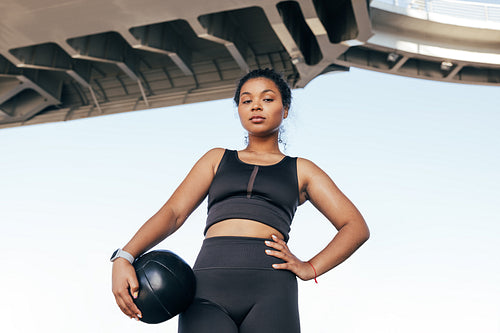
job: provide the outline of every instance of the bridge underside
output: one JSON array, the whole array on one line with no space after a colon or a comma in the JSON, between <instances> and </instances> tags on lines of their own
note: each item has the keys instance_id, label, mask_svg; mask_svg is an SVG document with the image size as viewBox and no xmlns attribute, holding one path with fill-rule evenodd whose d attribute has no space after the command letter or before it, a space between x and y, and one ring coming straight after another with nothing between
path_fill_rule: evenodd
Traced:
<instances>
[{"instance_id":1,"label":"bridge underside","mask_svg":"<svg viewBox=\"0 0 500 333\"><path fill-rule=\"evenodd\" d=\"M270 67L282 72L293 88L303 87L320 74L335 71L346 71L352 66L407 76L444 81L474 84L500 85L499 31L491 29L475 29L421 20L385 10L383 6L370 6L366 0L253 1L251 6L244 0L181 1L174 0L118 1L83 0L67 1L5 0L0 5L0 128L69 120L150 108L176 105L232 97L235 81L250 69Z\"/></svg>"}]
</instances>

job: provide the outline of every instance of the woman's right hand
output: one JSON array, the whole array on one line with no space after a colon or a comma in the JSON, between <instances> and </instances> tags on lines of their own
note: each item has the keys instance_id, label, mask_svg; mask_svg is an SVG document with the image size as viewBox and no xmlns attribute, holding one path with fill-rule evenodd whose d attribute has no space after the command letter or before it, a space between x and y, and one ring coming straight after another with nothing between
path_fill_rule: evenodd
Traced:
<instances>
[{"instance_id":1,"label":"woman's right hand","mask_svg":"<svg viewBox=\"0 0 500 333\"><path fill-rule=\"evenodd\" d=\"M117 303L122 312L131 318L138 320L143 317L140 311L133 301L132 297L137 298L138 296L139 286L134 267L126 260L122 258L118 258L113 262L112 277L112 291L115 297Z\"/></svg>"}]
</instances>

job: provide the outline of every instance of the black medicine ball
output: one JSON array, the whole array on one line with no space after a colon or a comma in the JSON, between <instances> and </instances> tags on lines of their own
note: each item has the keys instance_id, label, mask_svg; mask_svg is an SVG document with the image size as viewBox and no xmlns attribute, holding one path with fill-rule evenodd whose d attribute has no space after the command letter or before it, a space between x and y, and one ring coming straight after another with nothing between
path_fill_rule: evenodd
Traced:
<instances>
[{"instance_id":1,"label":"black medicine ball","mask_svg":"<svg viewBox=\"0 0 500 333\"><path fill-rule=\"evenodd\" d=\"M195 277L191 268L182 258L170 251L164 250L156 250L147 253L138 258L133 265L135 269L139 283L139 293L138 298L133 300L142 313L142 317L141 321L152 324L163 322L186 310L193 300L195 291Z\"/></svg>"}]
</instances>

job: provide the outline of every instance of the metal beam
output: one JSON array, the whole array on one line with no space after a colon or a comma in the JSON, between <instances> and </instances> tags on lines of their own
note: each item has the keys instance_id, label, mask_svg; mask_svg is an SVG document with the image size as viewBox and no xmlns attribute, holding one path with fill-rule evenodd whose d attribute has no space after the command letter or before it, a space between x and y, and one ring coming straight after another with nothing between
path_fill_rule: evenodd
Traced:
<instances>
[{"instance_id":1,"label":"metal beam","mask_svg":"<svg viewBox=\"0 0 500 333\"><path fill-rule=\"evenodd\" d=\"M250 70L246 58L247 53L249 49L248 44L244 36L242 36L240 29L237 24L234 23L231 17L231 12L226 11L222 12L203 15L197 19L203 28L204 32L199 31L198 36L215 42L223 44L234 59L242 71L247 72Z\"/></svg>"},{"instance_id":2,"label":"metal beam","mask_svg":"<svg viewBox=\"0 0 500 333\"><path fill-rule=\"evenodd\" d=\"M90 62L88 62L76 59L72 59L61 47L54 43L46 43L42 44L18 48L10 50L10 53L20 61L14 64L19 68L26 68L65 72L82 85L89 86L90 74Z\"/></svg>"},{"instance_id":3,"label":"metal beam","mask_svg":"<svg viewBox=\"0 0 500 333\"><path fill-rule=\"evenodd\" d=\"M46 70L57 71L63 71L81 85L89 89L95 105L100 111L100 106L92 90L90 83L91 64L89 61L76 59L72 59L61 47L54 43L47 43L37 45L19 48L10 50L10 53L20 61L16 64L18 68L26 68Z\"/></svg>"},{"instance_id":4,"label":"metal beam","mask_svg":"<svg viewBox=\"0 0 500 333\"><path fill-rule=\"evenodd\" d=\"M16 98L12 98L6 102L2 104L2 110L13 120L20 120L25 121L29 119L47 107L51 105L51 102L46 99L41 95L37 92L31 89L26 89L20 92Z\"/></svg>"},{"instance_id":5,"label":"metal beam","mask_svg":"<svg viewBox=\"0 0 500 333\"><path fill-rule=\"evenodd\" d=\"M75 57L73 58L112 63L116 65L128 76L138 84L145 104L149 107L148 101L141 84L140 79L136 73L136 69L138 65L139 58L130 45L124 40L122 36L115 32L107 32L98 34L68 39L67 42L77 53L71 56Z\"/></svg>"},{"instance_id":6,"label":"metal beam","mask_svg":"<svg viewBox=\"0 0 500 333\"><path fill-rule=\"evenodd\" d=\"M18 68L11 63L4 57L0 55L0 75L3 79L3 84L0 88L0 104L3 111L4 117L11 118L18 120L26 120L27 117L31 117L48 106L53 105L57 105L61 103L60 99L63 81L61 76L49 71L43 71L36 69L26 68L22 69ZM22 99L27 99L25 103Z\"/></svg>"},{"instance_id":7,"label":"metal beam","mask_svg":"<svg viewBox=\"0 0 500 333\"><path fill-rule=\"evenodd\" d=\"M294 1L283 1L278 4L277 7L283 22L296 44L304 58L305 63L310 66L318 64L323 57L321 50L315 36L306 21L303 15L300 7L298 3ZM294 60L292 57L292 63ZM295 60L297 63L298 59Z\"/></svg>"},{"instance_id":8,"label":"metal beam","mask_svg":"<svg viewBox=\"0 0 500 333\"><path fill-rule=\"evenodd\" d=\"M0 78L0 105L6 101L10 99L16 95L20 92L25 89L25 87L17 78L1 77Z\"/></svg>"},{"instance_id":9,"label":"metal beam","mask_svg":"<svg viewBox=\"0 0 500 333\"><path fill-rule=\"evenodd\" d=\"M135 48L167 55L181 70L186 75L193 75L191 64L192 51L185 43L182 36L175 30L175 24L180 24L178 22L167 22L131 28L130 31L134 37L138 40L138 43L131 45Z\"/></svg>"}]
</instances>

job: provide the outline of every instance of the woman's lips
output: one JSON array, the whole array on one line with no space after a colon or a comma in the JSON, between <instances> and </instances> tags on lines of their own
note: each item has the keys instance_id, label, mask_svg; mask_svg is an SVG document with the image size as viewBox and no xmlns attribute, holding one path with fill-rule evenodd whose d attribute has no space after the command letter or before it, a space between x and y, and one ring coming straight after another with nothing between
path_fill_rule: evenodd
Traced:
<instances>
[{"instance_id":1,"label":"woman's lips","mask_svg":"<svg viewBox=\"0 0 500 333\"><path fill-rule=\"evenodd\" d=\"M251 121L254 123L260 123L264 121L265 119L264 117L258 116L253 116L250 118L250 122Z\"/></svg>"}]
</instances>

